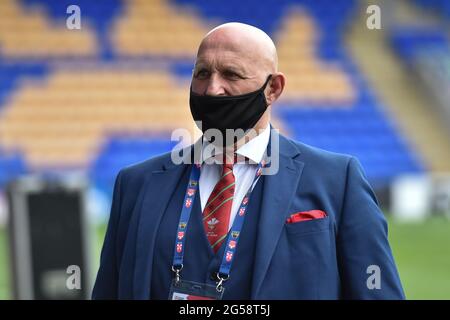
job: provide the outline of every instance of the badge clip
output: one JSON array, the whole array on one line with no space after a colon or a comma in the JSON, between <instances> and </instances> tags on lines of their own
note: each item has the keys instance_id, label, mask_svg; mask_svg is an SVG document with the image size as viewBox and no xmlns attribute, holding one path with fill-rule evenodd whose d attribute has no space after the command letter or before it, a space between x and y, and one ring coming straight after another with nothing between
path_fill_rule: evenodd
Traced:
<instances>
[{"instance_id":1,"label":"badge clip","mask_svg":"<svg viewBox=\"0 0 450 320\"><path fill-rule=\"evenodd\" d=\"M183 264L180 264L182 265L175 267L176 266L172 266L172 270L175 274L175 284L178 284L180 281L180 273L183 268Z\"/></svg>"},{"instance_id":2,"label":"badge clip","mask_svg":"<svg viewBox=\"0 0 450 320\"><path fill-rule=\"evenodd\" d=\"M229 279L229 275L228 274L225 278L221 277L219 272L217 272L217 279L219 279L219 281L217 283L216 289L219 293L223 291L223 282L227 281Z\"/></svg>"}]
</instances>

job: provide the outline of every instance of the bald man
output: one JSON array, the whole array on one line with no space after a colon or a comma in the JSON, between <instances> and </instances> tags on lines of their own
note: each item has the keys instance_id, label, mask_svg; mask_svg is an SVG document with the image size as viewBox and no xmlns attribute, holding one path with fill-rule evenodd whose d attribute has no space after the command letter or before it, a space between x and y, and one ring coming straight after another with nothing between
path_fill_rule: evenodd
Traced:
<instances>
[{"instance_id":1,"label":"bald man","mask_svg":"<svg viewBox=\"0 0 450 320\"><path fill-rule=\"evenodd\" d=\"M175 157L176 152L167 153L122 170L116 180L110 219L102 251L100 267L93 292L94 299L173 299L180 300L203 299L403 299L404 294L388 242L386 222L359 163L354 157L324 151L284 137L270 126L271 105L282 95L286 77L278 70L276 49L269 36L257 28L239 23L227 23L209 31L199 46L190 89L190 110L203 135L195 144L182 150L180 158Z\"/></svg>"}]
</instances>

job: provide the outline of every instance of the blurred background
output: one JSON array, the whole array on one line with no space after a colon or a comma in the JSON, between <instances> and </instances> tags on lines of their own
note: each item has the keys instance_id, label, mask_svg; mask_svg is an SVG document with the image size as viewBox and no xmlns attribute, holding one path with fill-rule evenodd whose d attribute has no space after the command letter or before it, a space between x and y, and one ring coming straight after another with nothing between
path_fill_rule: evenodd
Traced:
<instances>
[{"instance_id":1,"label":"blurred background","mask_svg":"<svg viewBox=\"0 0 450 320\"><path fill-rule=\"evenodd\" d=\"M178 128L194 129L188 103L190 79L198 43L207 31L218 24L230 21L249 23L266 31L276 41L279 57L279 69L287 75L287 85L282 98L273 108L273 125L292 138L324 149L354 155L361 161L389 222L389 238L408 299L450 299L450 0L375 1L339 0L230 0L226 1L172 0L0 0L0 299L27 298L86 298L90 290L99 264L99 256L109 212L114 179L120 168L169 150L178 142L171 140L171 132ZM68 264L80 265L83 291L67 294ZM69 30L66 25L68 6L74 4L81 8L81 30ZM375 10L370 4L380 7L381 29L372 29Z\"/></svg>"}]
</instances>

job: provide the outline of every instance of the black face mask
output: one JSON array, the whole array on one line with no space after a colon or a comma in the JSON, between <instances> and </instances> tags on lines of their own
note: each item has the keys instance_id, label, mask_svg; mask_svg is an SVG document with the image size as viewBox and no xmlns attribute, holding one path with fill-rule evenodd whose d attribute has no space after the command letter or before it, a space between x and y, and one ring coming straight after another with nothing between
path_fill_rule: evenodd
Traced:
<instances>
[{"instance_id":1,"label":"black face mask","mask_svg":"<svg viewBox=\"0 0 450 320\"><path fill-rule=\"evenodd\" d=\"M231 129L236 130L241 129L245 132L253 127L257 123L268 107L264 93L264 91L271 77L270 74L262 87L256 91L245 94L233 96L220 96L200 95L193 92L191 86L190 95L190 107L192 115L195 121L201 121L202 126L201 129L204 133L209 129L218 129L225 138L226 129Z\"/></svg>"}]
</instances>

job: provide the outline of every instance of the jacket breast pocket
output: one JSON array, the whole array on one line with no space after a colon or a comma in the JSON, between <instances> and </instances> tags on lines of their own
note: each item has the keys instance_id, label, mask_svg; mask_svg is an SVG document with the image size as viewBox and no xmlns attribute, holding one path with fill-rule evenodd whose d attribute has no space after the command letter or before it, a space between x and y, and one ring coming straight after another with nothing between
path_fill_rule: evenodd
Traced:
<instances>
[{"instance_id":1,"label":"jacket breast pocket","mask_svg":"<svg viewBox=\"0 0 450 320\"><path fill-rule=\"evenodd\" d=\"M335 236L333 226L333 219L329 217L299 222L291 224L285 224L286 231L280 242L279 246L280 256L285 258L284 263L289 267L280 268L280 270L288 270L289 278L283 285L284 288L289 288L294 292L299 288L303 288L301 292L306 295L307 299L334 299L339 296L339 274L337 270L337 258L335 243Z\"/></svg>"},{"instance_id":2,"label":"jacket breast pocket","mask_svg":"<svg viewBox=\"0 0 450 320\"><path fill-rule=\"evenodd\" d=\"M285 225L286 231L288 235L295 235L295 236L312 234L315 233L322 232L330 228L330 219L328 215L327 217L305 221L294 223L286 223Z\"/></svg>"}]
</instances>

